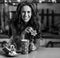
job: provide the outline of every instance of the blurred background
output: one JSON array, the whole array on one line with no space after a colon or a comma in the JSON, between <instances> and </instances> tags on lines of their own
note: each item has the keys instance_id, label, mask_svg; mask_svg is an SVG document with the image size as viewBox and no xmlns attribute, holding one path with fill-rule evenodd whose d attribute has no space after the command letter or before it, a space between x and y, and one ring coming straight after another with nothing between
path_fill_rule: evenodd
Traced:
<instances>
[{"instance_id":1,"label":"blurred background","mask_svg":"<svg viewBox=\"0 0 60 58\"><path fill-rule=\"evenodd\" d=\"M48 36L46 35L55 37L55 35L59 35L60 35L60 0L0 0L0 37L4 37L2 36L5 35L11 36L12 35L11 30L9 26L9 25L8 21L13 20L15 16L16 10L16 8L18 4L19 3L24 1L34 3L35 7L36 7L37 15L39 19L39 23L41 23L41 32L42 36ZM53 35L52 36L52 34L53 34ZM57 36L57 37L58 37L59 36Z\"/></svg>"}]
</instances>

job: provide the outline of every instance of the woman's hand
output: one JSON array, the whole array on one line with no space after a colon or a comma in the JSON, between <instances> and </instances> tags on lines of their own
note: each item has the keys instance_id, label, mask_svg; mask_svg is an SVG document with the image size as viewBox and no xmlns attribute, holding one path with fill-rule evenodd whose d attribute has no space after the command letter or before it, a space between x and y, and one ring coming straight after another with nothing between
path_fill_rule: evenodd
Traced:
<instances>
[{"instance_id":1,"label":"woman's hand","mask_svg":"<svg viewBox=\"0 0 60 58\"><path fill-rule=\"evenodd\" d=\"M36 36L37 35L37 31L35 30L31 27L27 27L21 34L21 39L25 39L26 32L27 33L31 33L31 35Z\"/></svg>"},{"instance_id":2,"label":"woman's hand","mask_svg":"<svg viewBox=\"0 0 60 58\"><path fill-rule=\"evenodd\" d=\"M30 30L34 30L33 29L32 27L28 27L24 30L28 33L32 31Z\"/></svg>"},{"instance_id":3,"label":"woman's hand","mask_svg":"<svg viewBox=\"0 0 60 58\"><path fill-rule=\"evenodd\" d=\"M31 35L36 36L37 34L36 29L35 31L32 27L28 27L24 30L28 33L31 33Z\"/></svg>"}]
</instances>

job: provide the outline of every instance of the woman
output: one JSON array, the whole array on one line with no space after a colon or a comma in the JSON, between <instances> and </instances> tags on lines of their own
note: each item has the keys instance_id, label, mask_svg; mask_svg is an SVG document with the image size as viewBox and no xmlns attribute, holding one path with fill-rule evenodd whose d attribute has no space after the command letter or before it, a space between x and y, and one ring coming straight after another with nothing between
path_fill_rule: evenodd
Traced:
<instances>
[{"instance_id":1,"label":"woman","mask_svg":"<svg viewBox=\"0 0 60 58\"><path fill-rule=\"evenodd\" d=\"M20 43L21 39L25 39L29 40L30 44L32 41L34 45L36 43L36 39L39 39L40 37L40 23L39 25L38 20L36 16L36 12L34 8L34 5L32 3L22 2L23 3L19 3L17 7L16 16L16 17L12 22L13 36L12 43L15 43L17 47L18 50L21 45ZM34 48L33 50L35 50ZM30 45L31 47L31 44ZM30 48L29 47L29 49L30 49Z\"/></svg>"}]
</instances>

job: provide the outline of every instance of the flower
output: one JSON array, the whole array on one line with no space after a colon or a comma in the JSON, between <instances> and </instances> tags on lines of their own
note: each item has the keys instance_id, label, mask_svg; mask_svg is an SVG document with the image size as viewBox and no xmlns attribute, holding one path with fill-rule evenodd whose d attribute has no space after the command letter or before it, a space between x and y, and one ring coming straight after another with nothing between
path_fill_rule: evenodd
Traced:
<instances>
[{"instance_id":1,"label":"flower","mask_svg":"<svg viewBox=\"0 0 60 58\"><path fill-rule=\"evenodd\" d=\"M37 34L36 30L33 30L31 33L31 35L36 36Z\"/></svg>"},{"instance_id":2,"label":"flower","mask_svg":"<svg viewBox=\"0 0 60 58\"><path fill-rule=\"evenodd\" d=\"M30 31L33 30L32 27L28 27L24 30L28 33L32 32Z\"/></svg>"}]
</instances>

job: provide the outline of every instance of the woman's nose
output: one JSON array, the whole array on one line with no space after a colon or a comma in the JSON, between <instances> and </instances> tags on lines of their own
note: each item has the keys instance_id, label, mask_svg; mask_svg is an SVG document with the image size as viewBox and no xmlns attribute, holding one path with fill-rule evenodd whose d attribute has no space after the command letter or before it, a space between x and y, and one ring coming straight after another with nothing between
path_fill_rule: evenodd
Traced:
<instances>
[{"instance_id":1,"label":"woman's nose","mask_svg":"<svg viewBox=\"0 0 60 58\"><path fill-rule=\"evenodd\" d=\"M28 16L28 14L29 13L25 12L25 16Z\"/></svg>"}]
</instances>

